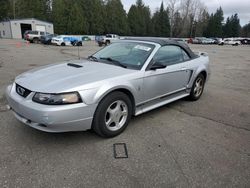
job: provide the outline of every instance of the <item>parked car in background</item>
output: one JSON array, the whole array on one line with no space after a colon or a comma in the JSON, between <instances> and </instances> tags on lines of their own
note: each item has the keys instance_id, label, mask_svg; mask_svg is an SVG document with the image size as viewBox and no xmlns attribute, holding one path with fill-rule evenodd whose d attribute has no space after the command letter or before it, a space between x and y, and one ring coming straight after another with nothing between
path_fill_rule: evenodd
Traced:
<instances>
[{"instance_id":1,"label":"parked car in background","mask_svg":"<svg viewBox=\"0 0 250 188\"><path fill-rule=\"evenodd\" d=\"M58 37L53 37L51 41L51 45L52 44L59 46L82 46L82 39L78 38L80 37L63 36L56 36Z\"/></svg>"},{"instance_id":2,"label":"parked car in background","mask_svg":"<svg viewBox=\"0 0 250 188\"><path fill-rule=\"evenodd\" d=\"M216 44L220 45L224 45L224 39L220 38L217 39L218 43Z\"/></svg>"},{"instance_id":3,"label":"parked car in background","mask_svg":"<svg viewBox=\"0 0 250 188\"><path fill-rule=\"evenodd\" d=\"M188 43L189 40L188 39L186 40L183 38L171 38L171 40L174 40L178 42Z\"/></svg>"},{"instance_id":4,"label":"parked car in background","mask_svg":"<svg viewBox=\"0 0 250 188\"><path fill-rule=\"evenodd\" d=\"M214 39L202 37L201 39L200 37L201 44L215 44L215 40Z\"/></svg>"},{"instance_id":5,"label":"parked car in background","mask_svg":"<svg viewBox=\"0 0 250 188\"><path fill-rule=\"evenodd\" d=\"M242 41L231 38L226 38L228 39L224 39L224 44L226 45L230 45L237 46L241 44L241 42Z\"/></svg>"},{"instance_id":6,"label":"parked car in background","mask_svg":"<svg viewBox=\"0 0 250 188\"><path fill-rule=\"evenodd\" d=\"M97 42L99 46L108 45L114 41L121 39L120 38L118 35L114 34L107 34L107 35L103 37L99 37L97 41Z\"/></svg>"},{"instance_id":7,"label":"parked car in background","mask_svg":"<svg viewBox=\"0 0 250 188\"><path fill-rule=\"evenodd\" d=\"M87 36L83 36L82 39L82 41L90 41L92 39Z\"/></svg>"},{"instance_id":8,"label":"parked car in background","mask_svg":"<svg viewBox=\"0 0 250 188\"><path fill-rule=\"evenodd\" d=\"M51 65L24 73L14 79L13 84L9 85L6 90L6 97L9 105L17 119L23 123L29 126L42 131L51 132L82 131L92 129L98 134L103 137L113 137L118 135L124 131L133 115L136 116L182 98L187 97L194 101L199 99L202 95L207 80L209 76L209 57L204 53L195 54L186 44L171 40L153 39L133 39L129 40L122 40L111 44L92 55L86 60L77 60Z\"/></svg>"},{"instance_id":9,"label":"parked car in background","mask_svg":"<svg viewBox=\"0 0 250 188\"><path fill-rule=\"evenodd\" d=\"M58 36L55 34L50 34L48 35L44 35L40 37L40 39L41 43L46 44L51 44L51 42L52 38Z\"/></svg>"},{"instance_id":10,"label":"parked car in background","mask_svg":"<svg viewBox=\"0 0 250 188\"><path fill-rule=\"evenodd\" d=\"M190 38L188 41L188 43L195 44L201 44L201 40L198 38Z\"/></svg>"},{"instance_id":11,"label":"parked car in background","mask_svg":"<svg viewBox=\"0 0 250 188\"><path fill-rule=\"evenodd\" d=\"M240 39L241 44L245 45L249 45L250 43L250 39L244 38L246 39Z\"/></svg>"},{"instance_id":12,"label":"parked car in background","mask_svg":"<svg viewBox=\"0 0 250 188\"><path fill-rule=\"evenodd\" d=\"M40 31L31 31L27 34L26 35L26 40L32 43L39 43L40 41L40 37L44 35L48 35L51 34L46 32Z\"/></svg>"}]
</instances>

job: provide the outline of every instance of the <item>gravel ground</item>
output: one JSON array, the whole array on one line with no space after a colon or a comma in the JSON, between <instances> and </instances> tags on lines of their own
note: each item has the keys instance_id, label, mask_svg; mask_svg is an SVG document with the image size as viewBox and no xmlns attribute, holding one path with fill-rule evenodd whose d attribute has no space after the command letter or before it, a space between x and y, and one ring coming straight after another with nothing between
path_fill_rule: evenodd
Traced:
<instances>
[{"instance_id":1,"label":"gravel ground","mask_svg":"<svg viewBox=\"0 0 250 188\"><path fill-rule=\"evenodd\" d=\"M78 58L78 47L61 47L30 44L17 40L6 40L0 39L0 124L1 128L0 135L0 187L113 187L250 187L250 46L240 46L192 45L191 48L196 51L207 51L210 57L212 74L201 99L196 102L190 102L184 99L147 113L133 118L125 132L119 136L111 139L104 139L99 137L94 133L90 131L83 132L54 134L41 132L28 127L17 121L11 112L6 109L6 101L3 95L6 86L12 82L15 76L27 70L44 65ZM114 143L125 143L128 151L128 158L120 159L115 159L113 149ZM100 48L93 42L88 42L79 48L81 58L87 57ZM116 152L123 154L122 150Z\"/></svg>"}]
</instances>

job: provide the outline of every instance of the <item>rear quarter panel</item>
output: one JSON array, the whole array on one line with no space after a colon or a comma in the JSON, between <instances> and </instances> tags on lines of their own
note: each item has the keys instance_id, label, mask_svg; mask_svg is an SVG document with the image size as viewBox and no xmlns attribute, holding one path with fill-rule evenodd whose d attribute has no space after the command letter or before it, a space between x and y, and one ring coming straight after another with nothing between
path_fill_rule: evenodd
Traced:
<instances>
[{"instance_id":1,"label":"rear quarter panel","mask_svg":"<svg viewBox=\"0 0 250 188\"><path fill-rule=\"evenodd\" d=\"M190 81L188 85L188 88L191 88L193 84L193 83L196 78L201 72L205 71L207 76L206 78L206 82L208 79L210 74L209 63L209 58L207 54L205 53L201 54L201 52L198 57L194 59L189 62L189 67L187 67L193 71Z\"/></svg>"}]
</instances>

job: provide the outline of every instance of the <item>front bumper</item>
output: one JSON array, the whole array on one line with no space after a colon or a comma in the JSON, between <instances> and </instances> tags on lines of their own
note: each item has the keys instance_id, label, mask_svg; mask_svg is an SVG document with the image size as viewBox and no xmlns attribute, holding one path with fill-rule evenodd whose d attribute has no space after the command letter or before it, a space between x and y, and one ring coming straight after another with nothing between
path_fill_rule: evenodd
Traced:
<instances>
[{"instance_id":1,"label":"front bumper","mask_svg":"<svg viewBox=\"0 0 250 188\"><path fill-rule=\"evenodd\" d=\"M45 105L36 103L31 100L35 93L36 92L32 92L25 98L17 94L15 88L16 87L15 83L12 85L7 87L6 92L6 97L8 101L10 107L14 113L15 117L20 121L25 124L36 129L47 132L61 132L78 131L82 131L86 130L91 129L92 122L94 113L97 106L96 104L91 105L87 105L83 103L74 104L70 105Z\"/></svg>"},{"instance_id":2,"label":"front bumper","mask_svg":"<svg viewBox=\"0 0 250 188\"><path fill-rule=\"evenodd\" d=\"M61 45L61 42L60 41L56 41L52 40L51 43L53 45L61 46L59 45Z\"/></svg>"}]
</instances>

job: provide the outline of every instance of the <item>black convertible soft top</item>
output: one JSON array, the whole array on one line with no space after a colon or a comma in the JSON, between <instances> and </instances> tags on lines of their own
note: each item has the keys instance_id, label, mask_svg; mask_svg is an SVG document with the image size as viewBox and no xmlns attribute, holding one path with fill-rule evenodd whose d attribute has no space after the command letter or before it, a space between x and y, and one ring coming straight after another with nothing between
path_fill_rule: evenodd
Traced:
<instances>
[{"instance_id":1,"label":"black convertible soft top","mask_svg":"<svg viewBox=\"0 0 250 188\"><path fill-rule=\"evenodd\" d=\"M186 51L192 59L193 58L197 58L197 56L189 47L185 42L183 42L172 39L155 38L151 37L143 37L139 38L141 37L136 38L132 37L134 38L125 38L125 40L134 40L138 41L151 42L159 44L162 46L171 45L175 45L180 47Z\"/></svg>"}]
</instances>

